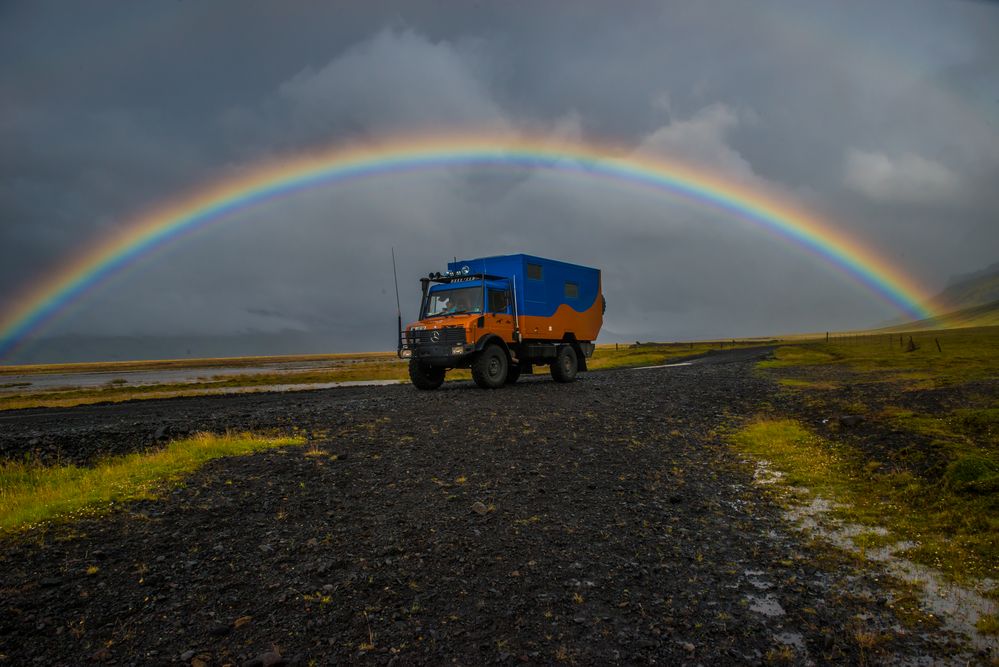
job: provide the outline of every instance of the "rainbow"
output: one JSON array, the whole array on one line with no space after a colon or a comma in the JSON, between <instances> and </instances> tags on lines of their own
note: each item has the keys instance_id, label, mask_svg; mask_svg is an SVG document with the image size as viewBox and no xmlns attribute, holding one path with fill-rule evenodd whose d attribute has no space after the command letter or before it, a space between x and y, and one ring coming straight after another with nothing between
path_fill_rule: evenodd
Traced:
<instances>
[{"instance_id":1,"label":"rainbow","mask_svg":"<svg viewBox=\"0 0 999 667\"><path fill-rule=\"evenodd\" d=\"M474 135L456 136L407 137L371 145L353 145L261 165L173 201L142 216L112 236L71 258L23 294L0 317L0 360L8 357L17 346L32 338L69 307L115 275L161 247L206 226L227 220L257 205L314 188L383 175L441 168L502 165L569 172L671 194L747 222L816 256L863 285L908 316L921 319L934 315L925 292L909 277L867 247L835 229L833 225L771 193L737 184L693 167L657 157L631 154L599 144L517 137Z\"/></svg>"}]
</instances>

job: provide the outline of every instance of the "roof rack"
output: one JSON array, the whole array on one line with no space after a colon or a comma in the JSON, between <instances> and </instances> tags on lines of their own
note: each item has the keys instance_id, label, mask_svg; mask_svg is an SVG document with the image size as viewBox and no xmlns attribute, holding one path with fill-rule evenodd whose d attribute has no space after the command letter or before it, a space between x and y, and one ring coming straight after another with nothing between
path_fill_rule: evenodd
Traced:
<instances>
[{"instance_id":1,"label":"roof rack","mask_svg":"<svg viewBox=\"0 0 999 667\"><path fill-rule=\"evenodd\" d=\"M430 274L429 279L432 282L446 284L454 282L464 282L475 279L496 280L508 280L508 277L482 273L474 274L464 274L449 276L437 272Z\"/></svg>"}]
</instances>

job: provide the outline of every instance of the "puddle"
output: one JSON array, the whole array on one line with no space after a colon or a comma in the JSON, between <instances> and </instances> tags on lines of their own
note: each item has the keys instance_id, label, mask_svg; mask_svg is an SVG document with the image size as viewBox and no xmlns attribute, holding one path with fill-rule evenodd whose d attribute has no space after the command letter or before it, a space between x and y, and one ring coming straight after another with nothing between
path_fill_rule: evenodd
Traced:
<instances>
[{"instance_id":1,"label":"puddle","mask_svg":"<svg viewBox=\"0 0 999 667\"><path fill-rule=\"evenodd\" d=\"M749 603L749 610L756 612L768 617L776 617L785 615L785 611L775 596L771 594L767 594L762 596L747 595L746 598Z\"/></svg>"},{"instance_id":2,"label":"puddle","mask_svg":"<svg viewBox=\"0 0 999 667\"><path fill-rule=\"evenodd\" d=\"M681 363L666 364L632 368L631 370L640 370L655 369L664 368L679 367L693 365L693 362L679 362Z\"/></svg>"},{"instance_id":3,"label":"puddle","mask_svg":"<svg viewBox=\"0 0 999 667\"><path fill-rule=\"evenodd\" d=\"M896 578L919 587L922 593L921 602L922 609L940 620L944 630L966 635L974 650L999 651L999 638L983 635L974 627L980 616L999 612L999 603L984 597L982 593L994 587L996 582L990 579L982 579L972 587L962 586L946 580L939 572L904 558L901 553L917 545L908 541L901 541L881 548L863 549L855 545L852 538L863 533L873 533L883 536L888 534L887 528L866 526L845 522L828 515L837 505L822 497L809 495L809 501L792 502L792 506L784 511L785 518L798 529L825 540L842 550L859 555L878 564L889 574ZM781 474L771 468L768 461L755 462L754 481L762 485L773 484L781 480ZM806 488L789 487L790 495L808 492ZM756 574L746 570L747 578Z\"/></svg>"},{"instance_id":4,"label":"puddle","mask_svg":"<svg viewBox=\"0 0 999 667\"><path fill-rule=\"evenodd\" d=\"M254 374L293 374L297 372L339 368L362 362L365 360L348 358L313 361L278 362L253 366L227 366L131 370L117 369L102 371L9 374L0 376L0 384L17 384L21 386L4 389L10 391L41 390L61 388L89 388L102 387L114 383L125 387L161 384L180 384L205 382L217 377L230 377Z\"/></svg>"},{"instance_id":5,"label":"puddle","mask_svg":"<svg viewBox=\"0 0 999 667\"><path fill-rule=\"evenodd\" d=\"M773 635L774 640L779 643L794 648L799 652L803 654L807 653L807 649L804 640L803 635L799 633L787 631Z\"/></svg>"}]
</instances>

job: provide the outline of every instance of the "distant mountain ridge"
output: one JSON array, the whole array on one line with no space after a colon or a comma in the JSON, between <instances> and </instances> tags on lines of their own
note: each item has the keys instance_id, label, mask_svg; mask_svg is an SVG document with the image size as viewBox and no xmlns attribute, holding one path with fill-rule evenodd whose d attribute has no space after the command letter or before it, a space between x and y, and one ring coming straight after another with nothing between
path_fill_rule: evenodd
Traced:
<instances>
[{"instance_id":1,"label":"distant mountain ridge","mask_svg":"<svg viewBox=\"0 0 999 667\"><path fill-rule=\"evenodd\" d=\"M938 311L948 312L986 305L999 301L999 261L984 269L970 273L952 277L945 288L931 300L931 306Z\"/></svg>"},{"instance_id":2,"label":"distant mountain ridge","mask_svg":"<svg viewBox=\"0 0 999 667\"><path fill-rule=\"evenodd\" d=\"M950 277L942 291L925 303L930 310L939 314L933 317L915 321L896 318L875 326L873 330L890 332L929 329L956 328L999 325L999 261L983 269Z\"/></svg>"},{"instance_id":3,"label":"distant mountain ridge","mask_svg":"<svg viewBox=\"0 0 999 667\"><path fill-rule=\"evenodd\" d=\"M934 317L916 321L912 321L878 328L877 331L888 332L898 332L933 329L946 329L991 326L999 326L999 299L990 303L980 304L948 312Z\"/></svg>"}]
</instances>

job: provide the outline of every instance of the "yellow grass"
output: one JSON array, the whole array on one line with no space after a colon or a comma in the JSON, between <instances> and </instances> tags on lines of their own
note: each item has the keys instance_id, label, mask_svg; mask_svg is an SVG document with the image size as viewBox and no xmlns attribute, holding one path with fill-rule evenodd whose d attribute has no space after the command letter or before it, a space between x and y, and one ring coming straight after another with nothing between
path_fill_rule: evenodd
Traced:
<instances>
[{"instance_id":1,"label":"yellow grass","mask_svg":"<svg viewBox=\"0 0 999 667\"><path fill-rule=\"evenodd\" d=\"M52 407L69 407L99 403L205 395L211 393L223 393L234 388L265 388L269 386L299 384L303 385L353 381L380 380L408 381L408 365L390 352L374 353L269 357L247 357L212 359L44 365L0 368L0 374L14 372L51 373L106 372L113 379L103 386L83 388L57 388L35 391L18 386L0 387L0 410ZM587 365L592 370L664 364L681 358L718 350L759 345L761 340L741 340L637 345L599 345ZM209 376L193 383L167 383L131 386L122 378L114 378L114 372L189 368L238 367L294 362L315 362L328 361L330 366L321 366L305 370ZM447 372L447 380L470 380L469 370L458 369ZM535 372L542 375L547 370L541 365Z\"/></svg>"},{"instance_id":2,"label":"yellow grass","mask_svg":"<svg viewBox=\"0 0 999 667\"><path fill-rule=\"evenodd\" d=\"M828 343L820 342L783 346L777 349L775 360L760 363L758 367L775 369L835 364L846 366L862 375L861 380L882 380L889 378L938 386L996 377L999 372L999 326L916 332L902 334L866 334L835 338ZM909 349L910 338L915 349Z\"/></svg>"},{"instance_id":3,"label":"yellow grass","mask_svg":"<svg viewBox=\"0 0 999 667\"><path fill-rule=\"evenodd\" d=\"M778 348L775 360L757 364L788 390L803 394L809 408L821 414L858 413L890 430L911 434L910 444L885 451L850 445L851 439L823 437L778 414L759 419L732 436L733 442L744 451L771 462L790 485L804 487L841 505L835 512L851 522L888 528L893 538L914 543L906 556L960 579L970 576L999 577L999 403L991 389L999 373L999 327L979 328L919 332L905 333L853 335ZM931 401L919 409L892 405L895 398L907 403L913 392L942 389L964 396L960 404L936 407Z\"/></svg>"},{"instance_id":4,"label":"yellow grass","mask_svg":"<svg viewBox=\"0 0 999 667\"><path fill-rule=\"evenodd\" d=\"M110 510L112 504L156 497L163 489L179 483L181 479L212 459L242 455L273 447L302 444L302 438L284 437L264 437L247 433L218 435L200 434L171 443L162 450L113 458L88 468L73 466L44 466L31 462L0 462L0 532L8 532L49 520L70 518L76 515L98 513Z\"/></svg>"},{"instance_id":5,"label":"yellow grass","mask_svg":"<svg viewBox=\"0 0 999 667\"><path fill-rule=\"evenodd\" d=\"M760 346L770 341L754 340L737 340L732 341L683 342L679 343L656 343L637 345L599 345L591 358L587 362L588 369L594 370L667 364L686 357L699 355L718 350Z\"/></svg>"},{"instance_id":6,"label":"yellow grass","mask_svg":"<svg viewBox=\"0 0 999 667\"><path fill-rule=\"evenodd\" d=\"M112 362L94 362L51 364L13 365L0 365L0 375L48 373L58 373L121 372L151 370L224 367L226 368L301 362L318 362L327 361L395 359L397 355L393 352L371 352L369 353L352 353L230 357L186 359L145 360Z\"/></svg>"}]
</instances>

